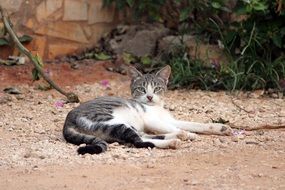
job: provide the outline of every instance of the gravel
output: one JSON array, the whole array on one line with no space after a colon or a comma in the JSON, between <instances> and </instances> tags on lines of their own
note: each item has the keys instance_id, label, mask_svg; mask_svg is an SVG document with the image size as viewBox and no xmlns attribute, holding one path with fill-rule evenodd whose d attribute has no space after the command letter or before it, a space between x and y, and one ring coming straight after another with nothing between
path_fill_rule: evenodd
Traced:
<instances>
[{"instance_id":1,"label":"gravel","mask_svg":"<svg viewBox=\"0 0 285 190\"><path fill-rule=\"evenodd\" d=\"M62 129L65 118L68 112L79 104L75 103L56 106L58 101L62 101L64 99L53 90L47 91L41 91L33 89L32 87L24 85L17 87L22 94L15 95L0 93L0 148L1 152L0 169L5 169L19 167L23 167L32 170L40 170L42 166L54 164L65 166L70 166L78 164L87 165L94 163L104 163L108 164L117 163L123 163L127 162L134 165L143 163L147 163L150 168L156 167L154 163L161 158L183 155L185 152L196 153L207 153L215 151L233 151L245 146L258 146L265 150L273 147L278 151L284 152L285 139L283 130L275 131L261 130L254 132L248 132L230 137L201 135L199 139L192 142L188 141L183 143L181 148L176 150L144 149L137 149L116 143L110 144L109 149L106 153L98 155L77 155L76 151L77 147L71 144L67 144L62 136ZM248 97L248 93L241 93L236 96L230 95L224 92L214 92L194 91L176 90L167 92L165 98L166 106L177 118L199 122L210 122L221 118L229 121L229 123L239 131L242 129L255 129L266 126L285 125L285 103L284 99L275 99L263 97L255 94ZM110 81L110 85L106 88L99 83L88 85L86 84L69 88L79 95L82 101L86 101L99 96L106 95L114 95L124 97L129 97L128 88L128 84L117 84L116 81ZM185 182L194 185L198 183L197 181L190 182L186 180Z\"/></svg>"}]
</instances>

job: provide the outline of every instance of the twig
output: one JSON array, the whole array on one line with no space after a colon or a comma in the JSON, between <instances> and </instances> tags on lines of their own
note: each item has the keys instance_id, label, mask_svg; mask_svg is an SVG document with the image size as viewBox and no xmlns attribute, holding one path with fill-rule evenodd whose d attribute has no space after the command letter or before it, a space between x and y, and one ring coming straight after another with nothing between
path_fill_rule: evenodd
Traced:
<instances>
[{"instance_id":1,"label":"twig","mask_svg":"<svg viewBox=\"0 0 285 190\"><path fill-rule=\"evenodd\" d=\"M49 76L45 74L41 68L39 61L36 56L34 56L22 45L17 36L13 30L10 24L8 17L0 5L0 11L2 18L3 23L6 29L12 40L19 50L29 58L37 70L43 78L45 80L56 90L60 93L67 97L69 103L70 102L79 102L79 99L77 95L72 92L66 92L63 90L49 78Z\"/></svg>"},{"instance_id":2,"label":"twig","mask_svg":"<svg viewBox=\"0 0 285 190\"><path fill-rule=\"evenodd\" d=\"M238 108L240 109L238 110L241 110L247 113L249 113L251 112L243 108L234 101L233 98L231 98L232 104L236 106Z\"/></svg>"},{"instance_id":3,"label":"twig","mask_svg":"<svg viewBox=\"0 0 285 190\"><path fill-rule=\"evenodd\" d=\"M278 129L285 128L285 125L284 124L278 125L264 124L266 125L261 125L251 129L250 130L254 131L254 130L269 129Z\"/></svg>"},{"instance_id":4,"label":"twig","mask_svg":"<svg viewBox=\"0 0 285 190\"><path fill-rule=\"evenodd\" d=\"M263 124L256 126L252 127L254 126L239 125L233 124L235 123L229 123L230 127L235 129L249 131L255 131L268 129L267 130L273 129L271 130L276 129L281 129L285 128L285 124L284 123L279 125L277 124Z\"/></svg>"}]
</instances>

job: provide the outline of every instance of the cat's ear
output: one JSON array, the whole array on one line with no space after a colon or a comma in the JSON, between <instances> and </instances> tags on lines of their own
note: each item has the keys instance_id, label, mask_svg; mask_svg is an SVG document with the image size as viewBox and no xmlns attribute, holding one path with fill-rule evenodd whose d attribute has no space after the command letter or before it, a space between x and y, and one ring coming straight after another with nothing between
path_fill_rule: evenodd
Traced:
<instances>
[{"instance_id":1,"label":"cat's ear","mask_svg":"<svg viewBox=\"0 0 285 190\"><path fill-rule=\"evenodd\" d=\"M171 67L168 65L159 70L156 74L156 76L160 77L166 81L166 85L168 82L168 80L170 76L171 72Z\"/></svg>"},{"instance_id":2,"label":"cat's ear","mask_svg":"<svg viewBox=\"0 0 285 190\"><path fill-rule=\"evenodd\" d=\"M131 66L129 66L128 71L129 76L130 76L134 79L138 77L141 77L143 74L135 68Z\"/></svg>"}]
</instances>

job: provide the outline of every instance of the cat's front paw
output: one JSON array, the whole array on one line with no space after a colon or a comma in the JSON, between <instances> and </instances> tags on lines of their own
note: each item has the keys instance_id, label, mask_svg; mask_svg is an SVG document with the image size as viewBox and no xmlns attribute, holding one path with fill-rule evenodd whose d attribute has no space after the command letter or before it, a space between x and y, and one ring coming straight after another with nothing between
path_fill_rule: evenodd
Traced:
<instances>
[{"instance_id":1,"label":"cat's front paw","mask_svg":"<svg viewBox=\"0 0 285 190\"><path fill-rule=\"evenodd\" d=\"M231 127L228 125L224 124L220 124L220 130L219 131L221 135L228 135L228 136L232 135L233 131Z\"/></svg>"},{"instance_id":2,"label":"cat's front paw","mask_svg":"<svg viewBox=\"0 0 285 190\"><path fill-rule=\"evenodd\" d=\"M181 144L181 140L177 139L172 139L169 144L170 145L168 145L170 149L176 149L180 147L182 143Z\"/></svg>"},{"instance_id":3,"label":"cat's front paw","mask_svg":"<svg viewBox=\"0 0 285 190\"><path fill-rule=\"evenodd\" d=\"M192 140L194 140L198 138L198 135L194 133L192 133L185 131L181 130L183 131L181 131L177 134L177 138L183 141Z\"/></svg>"}]
</instances>

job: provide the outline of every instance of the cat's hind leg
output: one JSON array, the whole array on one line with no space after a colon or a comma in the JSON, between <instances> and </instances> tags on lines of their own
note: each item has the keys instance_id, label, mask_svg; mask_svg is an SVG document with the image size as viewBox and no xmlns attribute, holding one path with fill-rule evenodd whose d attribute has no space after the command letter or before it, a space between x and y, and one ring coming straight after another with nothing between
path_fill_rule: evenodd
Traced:
<instances>
[{"instance_id":1,"label":"cat's hind leg","mask_svg":"<svg viewBox=\"0 0 285 190\"><path fill-rule=\"evenodd\" d=\"M197 134L189 132L183 130L179 130L181 131L178 131L170 133L155 135L143 134L142 137L149 139L159 139L164 140L175 139L179 139L183 141L192 140L196 139L198 136Z\"/></svg>"},{"instance_id":2,"label":"cat's hind leg","mask_svg":"<svg viewBox=\"0 0 285 190\"><path fill-rule=\"evenodd\" d=\"M87 153L92 154L99 154L106 151L107 149L107 143L105 141L98 139L95 138L91 143L84 146L83 147L79 147L77 150L78 154L82 154L83 155Z\"/></svg>"},{"instance_id":3,"label":"cat's hind leg","mask_svg":"<svg viewBox=\"0 0 285 190\"><path fill-rule=\"evenodd\" d=\"M179 148L181 144L181 140L177 139L169 139L165 140L161 139L151 139L142 137L142 139L144 142L148 142L153 143L155 147L163 149L175 149Z\"/></svg>"},{"instance_id":4,"label":"cat's hind leg","mask_svg":"<svg viewBox=\"0 0 285 190\"><path fill-rule=\"evenodd\" d=\"M71 127L65 127L64 131L63 132L64 138L65 138L67 142L75 144L75 145L86 144L85 146L81 147L79 147L77 151L79 155L80 154L87 154L85 153L94 154L98 154L106 151L107 149L107 143L104 141L92 135L85 134L78 131L75 128Z\"/></svg>"},{"instance_id":5,"label":"cat's hind leg","mask_svg":"<svg viewBox=\"0 0 285 190\"><path fill-rule=\"evenodd\" d=\"M116 124L118 125L114 125L110 126L109 137L114 143L114 141L122 143L128 143L132 144L137 148L152 148L156 146L151 142L149 141L143 141L136 130L131 127L129 127L124 124Z\"/></svg>"}]
</instances>

